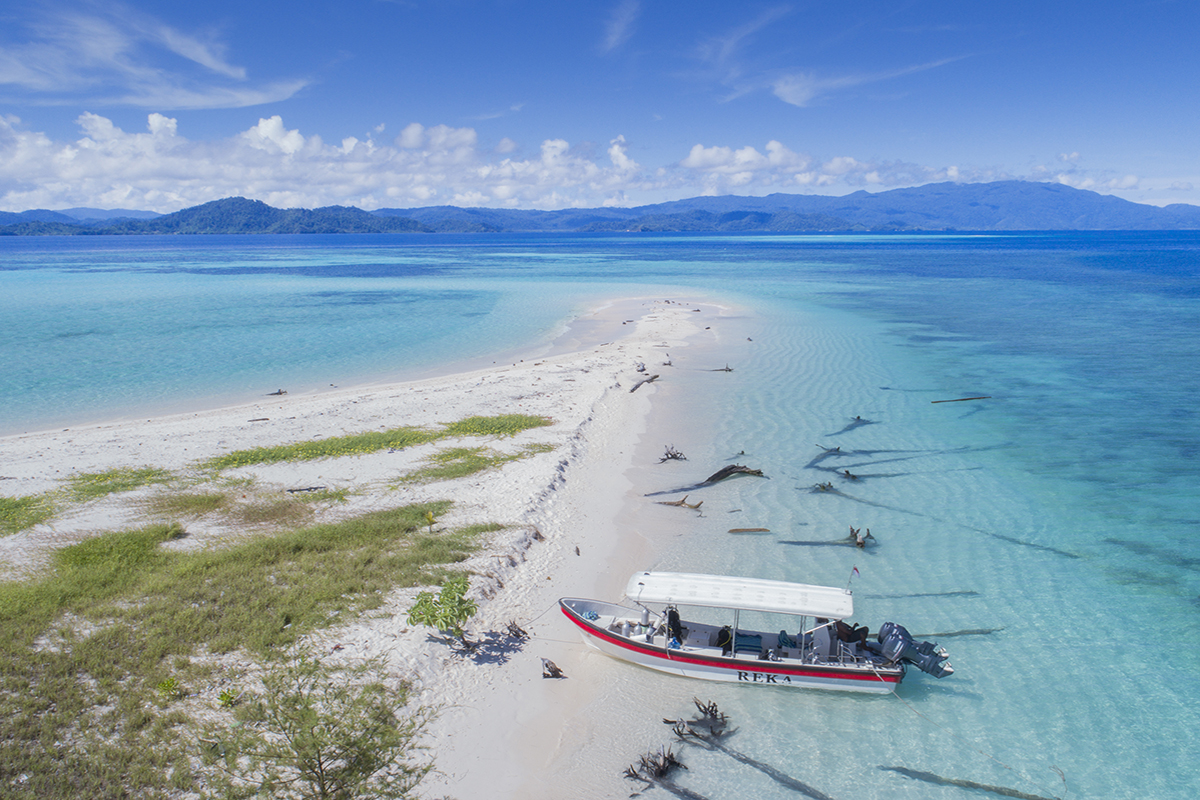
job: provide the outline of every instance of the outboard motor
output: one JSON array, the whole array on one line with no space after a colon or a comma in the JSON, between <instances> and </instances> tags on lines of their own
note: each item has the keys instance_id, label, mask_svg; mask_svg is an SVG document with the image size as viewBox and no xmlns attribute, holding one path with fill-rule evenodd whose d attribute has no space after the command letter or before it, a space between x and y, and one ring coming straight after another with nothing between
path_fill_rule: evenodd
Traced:
<instances>
[{"instance_id":1,"label":"outboard motor","mask_svg":"<svg viewBox=\"0 0 1200 800\"><path fill-rule=\"evenodd\" d=\"M912 636L904 627L892 622L886 622L881 626L877 637L882 647L882 655L890 662L902 661L913 664L921 670L938 678L953 674L953 666L945 662L948 657L948 652L929 641L914 643Z\"/></svg>"}]
</instances>

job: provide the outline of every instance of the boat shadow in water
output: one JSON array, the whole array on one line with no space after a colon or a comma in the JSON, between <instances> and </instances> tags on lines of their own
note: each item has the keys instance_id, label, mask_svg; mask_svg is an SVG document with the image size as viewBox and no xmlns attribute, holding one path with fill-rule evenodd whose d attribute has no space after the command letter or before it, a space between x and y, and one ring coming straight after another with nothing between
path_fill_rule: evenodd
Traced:
<instances>
[{"instance_id":1,"label":"boat shadow in water","mask_svg":"<svg viewBox=\"0 0 1200 800\"><path fill-rule=\"evenodd\" d=\"M879 770L894 772L908 778L936 785L957 787L992 793L997 795L1025 800L1061 800L1056 796L1051 796L1028 793L1006 787L978 783L973 781L943 777L933 773L909 769L904 767L879 765Z\"/></svg>"}]
</instances>

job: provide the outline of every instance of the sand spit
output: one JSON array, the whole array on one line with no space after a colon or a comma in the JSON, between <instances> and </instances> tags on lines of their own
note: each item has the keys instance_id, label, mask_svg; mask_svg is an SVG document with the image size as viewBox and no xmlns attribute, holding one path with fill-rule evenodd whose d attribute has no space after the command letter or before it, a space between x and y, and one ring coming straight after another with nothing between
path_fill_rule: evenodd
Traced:
<instances>
[{"instance_id":1,"label":"sand spit","mask_svg":"<svg viewBox=\"0 0 1200 800\"><path fill-rule=\"evenodd\" d=\"M614 519L632 488L624 477L657 389L654 381L632 388L655 372L669 379L668 353L719 320L722 308L683 300L626 299L581 316L579 330L613 332L612 342L582 341L574 352L534 357L481 370L410 383L361 387L305 396L282 394L251 405L0 438L0 493L11 497L60 491L69 476L126 467L154 466L184 477L196 474L196 462L232 451L404 426L435 426L468 417L518 413L551 417L555 424L499 440L466 443L514 453L535 444L538 453L462 479L421 484L397 483L398 477L453 441L357 456L230 469L221 475L247 503L298 496L288 490L321 487L346 494L346 502L304 506L315 522L430 500L453 499L454 510L439 522L450 527L485 522L505 524L468 563L479 610L467 633L490 644L474 656L457 656L422 629L408 628L403 616L416 590L395 591L380 609L315 637L316 650L348 657L384 655L397 673L414 680L420 702L440 709L428 739L439 769L423 786L422 795L461 798L539 797L537 774L554 760L564 742L562 722L588 701L586 681L543 681L540 658L551 658L571 675L581 648L558 623L557 597L608 591L600 576L639 569L639 543L623 536ZM151 486L81 504L68 504L49 522L0 539L0 578L13 578L44 565L52 550L101 532L157 522L150 502L163 487ZM257 530L209 515L183 522L189 534L170 546L201 549L255 534ZM508 622L520 624L533 638L522 643L505 636Z\"/></svg>"}]
</instances>

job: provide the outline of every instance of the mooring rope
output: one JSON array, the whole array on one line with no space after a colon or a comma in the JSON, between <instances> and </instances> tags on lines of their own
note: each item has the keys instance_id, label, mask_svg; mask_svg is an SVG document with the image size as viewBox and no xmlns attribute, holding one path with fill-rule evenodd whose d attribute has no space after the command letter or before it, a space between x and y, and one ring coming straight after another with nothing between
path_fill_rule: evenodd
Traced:
<instances>
[{"instance_id":1,"label":"mooring rope","mask_svg":"<svg viewBox=\"0 0 1200 800\"><path fill-rule=\"evenodd\" d=\"M973 745L957 733L938 722L919 710L896 692L896 686L889 686L889 693L916 715L960 742L965 747L994 762L1030 784L1049 794L1055 800L1064 800L1060 796L1025 773L1016 769L993 755ZM1063 783L1065 797L1066 789L1065 773L1054 764L1049 768L1058 774ZM870 667L881 683L887 684L882 675L875 669L875 665L871 662Z\"/></svg>"}]
</instances>

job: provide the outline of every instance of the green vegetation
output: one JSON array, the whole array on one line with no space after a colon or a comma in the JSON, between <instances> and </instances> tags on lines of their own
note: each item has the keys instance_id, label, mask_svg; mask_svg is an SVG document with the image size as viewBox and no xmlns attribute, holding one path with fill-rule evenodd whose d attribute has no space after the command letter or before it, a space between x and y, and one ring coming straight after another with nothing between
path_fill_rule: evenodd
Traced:
<instances>
[{"instance_id":1,"label":"green vegetation","mask_svg":"<svg viewBox=\"0 0 1200 800\"><path fill-rule=\"evenodd\" d=\"M512 454L504 454L483 447L471 448L453 448L433 454L429 459L430 466L408 473L401 478L401 482L405 483L455 479L469 475L535 454L553 450L553 446L538 444L525 446L520 452Z\"/></svg>"},{"instance_id":2,"label":"green vegetation","mask_svg":"<svg viewBox=\"0 0 1200 800\"><path fill-rule=\"evenodd\" d=\"M159 516L175 518L182 517L195 517L223 510L230 506L232 500L228 494L219 492L210 492L206 493L168 493L152 498L148 504L149 511Z\"/></svg>"},{"instance_id":3,"label":"green vegetation","mask_svg":"<svg viewBox=\"0 0 1200 800\"><path fill-rule=\"evenodd\" d=\"M0 497L0 536L9 535L34 526L43 522L52 517L55 512L53 503L44 495L11 498L7 497Z\"/></svg>"},{"instance_id":4,"label":"green vegetation","mask_svg":"<svg viewBox=\"0 0 1200 800\"><path fill-rule=\"evenodd\" d=\"M290 495L282 497L269 497L238 504L227 509L226 515L235 526L254 528L293 527L309 522L313 515L312 507L294 496Z\"/></svg>"},{"instance_id":5,"label":"green vegetation","mask_svg":"<svg viewBox=\"0 0 1200 800\"><path fill-rule=\"evenodd\" d=\"M219 470L250 465L369 454L385 449L402 449L451 437L474 436L511 436L524 430L549 425L554 421L546 417L510 414L491 417L472 417L450 424L439 430L411 427L402 427L380 432L370 432L276 446L236 451L204 461L200 466L206 469Z\"/></svg>"},{"instance_id":6,"label":"green vegetation","mask_svg":"<svg viewBox=\"0 0 1200 800\"><path fill-rule=\"evenodd\" d=\"M447 580L438 595L425 591L419 593L408 615L408 623L414 625L426 625L444 633L451 634L466 645L465 635L462 626L475 614L477 607L475 601L464 597L469 585L466 575L458 575Z\"/></svg>"},{"instance_id":7,"label":"green vegetation","mask_svg":"<svg viewBox=\"0 0 1200 800\"><path fill-rule=\"evenodd\" d=\"M553 421L549 417L515 414L508 414L489 417L477 416L469 417L446 426L442 437L465 436L512 436L525 430L551 425Z\"/></svg>"},{"instance_id":8,"label":"green vegetation","mask_svg":"<svg viewBox=\"0 0 1200 800\"><path fill-rule=\"evenodd\" d=\"M406 703L408 686L389 687L383 663L377 659L338 671L321 661L301 656L273 665L261 678L261 691L248 692L235 721L209 727L202 739L206 745L206 759L215 783L225 797L318 798L406 798L433 766L412 759L417 739L431 715L422 708L401 719L395 710Z\"/></svg>"},{"instance_id":9,"label":"green vegetation","mask_svg":"<svg viewBox=\"0 0 1200 800\"><path fill-rule=\"evenodd\" d=\"M364 433L298 443L236 451L201 462L201 468L218 470L255 464L264 464L368 454L385 449L402 449L434 440L438 434L421 428L401 427L385 431Z\"/></svg>"},{"instance_id":10,"label":"green vegetation","mask_svg":"<svg viewBox=\"0 0 1200 800\"><path fill-rule=\"evenodd\" d=\"M113 469L97 473L86 473L73 476L67 480L67 496L73 501L84 502L120 492L128 491L148 485L168 482L174 477L170 472L159 468L146 466L140 468L130 467Z\"/></svg>"},{"instance_id":11,"label":"green vegetation","mask_svg":"<svg viewBox=\"0 0 1200 800\"><path fill-rule=\"evenodd\" d=\"M0 795L13 798L126 797L131 786L143 796L156 796L195 784L182 730L188 720L167 695L210 684L210 668L192 658L202 650L216 655L242 648L260 656L285 650L304 634L377 606L392 587L427 585L453 576L452 566L472 553L478 533L493 526L433 532L426 515L442 516L451 504L438 502L372 513L335 524L315 525L215 551L181 552L161 548L162 543L186 534L180 525L162 525L101 535L56 552L53 572L35 580L0 583L0 751Z\"/></svg>"},{"instance_id":12,"label":"green vegetation","mask_svg":"<svg viewBox=\"0 0 1200 800\"><path fill-rule=\"evenodd\" d=\"M149 465L73 476L59 492L34 497L0 498L0 536L50 519L57 503L81 503L155 484L172 484L143 501L152 518L173 520L215 515L236 527L285 529L221 549L186 552L161 545L187 534L179 522L99 535L53 553L52 569L37 577L0 586L0 796L18 798L78 798L158 797L196 790L198 779L186 709L202 701L219 713L241 715L253 725L229 727L218 742L229 797L266 791L273 796L404 796L430 767L404 758L426 717L421 709L401 720L373 682L356 673L344 687L314 662L275 667L264 679L262 692L232 690L208 657L243 649L255 658L271 660L313 631L378 607L392 587L444 584L442 594L424 601L440 628L459 635L476 607L464 597L468 580L454 568L472 553L481 534L502 527L486 524L446 531L435 525L452 504L435 502L367 514L334 524L310 525L315 507L347 500L348 489L284 495L259 491L253 479L197 474L205 486ZM436 429L404 428L231 453L199 465L217 471L234 466L368 453L458 437L505 437L553 422L542 416L471 417ZM462 446L436 455L420 480L455 478L553 448L530 444L513 455ZM363 754L333 784L312 783L307 759L335 754L353 739ZM308 742L288 731L298 721L324 720L327 728ZM296 680L319 674L302 692ZM328 727L334 717L344 723L339 732ZM376 756L390 767L372 768Z\"/></svg>"}]
</instances>

